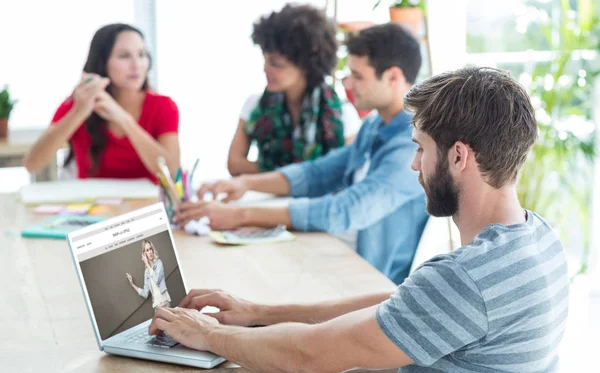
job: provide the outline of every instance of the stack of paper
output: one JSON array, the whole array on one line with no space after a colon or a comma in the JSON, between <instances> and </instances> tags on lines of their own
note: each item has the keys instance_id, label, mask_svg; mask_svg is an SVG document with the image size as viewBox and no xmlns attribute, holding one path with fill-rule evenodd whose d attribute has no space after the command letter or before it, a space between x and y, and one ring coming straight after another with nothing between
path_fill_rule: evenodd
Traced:
<instances>
[{"instance_id":1,"label":"stack of paper","mask_svg":"<svg viewBox=\"0 0 600 373\"><path fill-rule=\"evenodd\" d=\"M20 193L20 198L23 203L29 205L70 203L77 202L93 202L99 199L154 199L158 198L158 187L147 179L83 179L75 180L32 183L21 188Z\"/></svg>"}]
</instances>

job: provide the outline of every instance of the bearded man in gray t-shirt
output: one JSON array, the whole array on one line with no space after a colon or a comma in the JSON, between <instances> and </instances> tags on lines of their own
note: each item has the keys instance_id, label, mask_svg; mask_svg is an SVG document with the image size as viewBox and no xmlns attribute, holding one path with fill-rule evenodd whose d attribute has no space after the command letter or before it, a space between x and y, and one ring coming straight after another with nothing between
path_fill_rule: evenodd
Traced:
<instances>
[{"instance_id":1,"label":"bearded man in gray t-shirt","mask_svg":"<svg viewBox=\"0 0 600 373\"><path fill-rule=\"evenodd\" d=\"M525 89L505 72L490 68L465 68L432 77L415 86L404 99L405 108L414 113L413 141L419 145L412 164L426 193L428 213L435 216L451 216L460 230L462 247L451 253L434 257L417 268L392 294L375 294L318 304L269 306L254 304L221 292L194 289L182 302L183 309L159 309L150 327L150 334L166 332L186 346L214 352L254 371L269 372L337 372L359 367L372 369L399 368L403 372L555 372L558 365L557 347L563 335L568 311L569 282L564 251L555 233L540 216L521 207L516 194L517 175L537 137L537 127L533 108ZM208 305L219 307L220 312L207 316L196 311ZM252 325L267 325L263 328L244 328Z\"/></svg>"}]
</instances>

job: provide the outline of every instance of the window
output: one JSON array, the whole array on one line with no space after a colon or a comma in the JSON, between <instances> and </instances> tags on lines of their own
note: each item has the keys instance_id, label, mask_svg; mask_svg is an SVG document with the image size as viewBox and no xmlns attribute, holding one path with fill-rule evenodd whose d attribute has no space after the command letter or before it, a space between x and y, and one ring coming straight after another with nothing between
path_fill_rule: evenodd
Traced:
<instances>
[{"instance_id":1,"label":"window","mask_svg":"<svg viewBox=\"0 0 600 373\"><path fill-rule=\"evenodd\" d=\"M536 117L540 126L540 139L534 148L529 163L525 165L518 186L519 196L524 207L530 208L544 216L559 233L569 256L571 272L586 271L590 263L591 233L591 204L593 185L590 181L593 174L594 128L592 118L594 85L599 83L593 78L593 73L600 70L600 61L598 57L599 23L589 11L592 0L563 2L559 0L509 0L502 2L482 2L475 0L467 0L467 62L479 65L486 65L508 70L528 89L536 110Z\"/></svg>"}]
</instances>

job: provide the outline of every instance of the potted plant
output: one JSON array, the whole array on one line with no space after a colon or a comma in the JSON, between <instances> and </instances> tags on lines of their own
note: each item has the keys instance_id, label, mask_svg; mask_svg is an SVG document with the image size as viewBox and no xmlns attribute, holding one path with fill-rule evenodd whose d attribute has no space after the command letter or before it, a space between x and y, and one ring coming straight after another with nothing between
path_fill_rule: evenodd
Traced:
<instances>
[{"instance_id":1,"label":"potted plant","mask_svg":"<svg viewBox=\"0 0 600 373\"><path fill-rule=\"evenodd\" d=\"M390 17L391 21L400 23L406 25L413 33L417 34L420 26L422 23L426 7L426 0L397 0L392 2L389 9ZM375 3L374 9L382 2L380 0Z\"/></svg>"},{"instance_id":2,"label":"potted plant","mask_svg":"<svg viewBox=\"0 0 600 373\"><path fill-rule=\"evenodd\" d=\"M8 90L8 86L3 87L5 88L0 92L0 138L5 138L8 134L8 119L16 101L11 100L10 94Z\"/></svg>"}]
</instances>

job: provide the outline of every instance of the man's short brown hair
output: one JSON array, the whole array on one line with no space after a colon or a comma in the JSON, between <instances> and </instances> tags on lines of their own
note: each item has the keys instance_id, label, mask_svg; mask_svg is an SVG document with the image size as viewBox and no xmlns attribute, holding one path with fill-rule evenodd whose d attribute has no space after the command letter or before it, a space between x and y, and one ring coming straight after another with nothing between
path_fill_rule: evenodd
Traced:
<instances>
[{"instance_id":1,"label":"man's short brown hair","mask_svg":"<svg viewBox=\"0 0 600 373\"><path fill-rule=\"evenodd\" d=\"M422 63L421 48L415 37L403 26L393 22L372 26L355 35L351 35L346 45L350 55L361 56L367 56L369 63L375 70L377 78L380 79L383 73L390 68L395 66L401 69L408 83L414 84L416 80Z\"/></svg>"},{"instance_id":2,"label":"man's short brown hair","mask_svg":"<svg viewBox=\"0 0 600 373\"><path fill-rule=\"evenodd\" d=\"M449 149L459 140L473 149L480 171L484 174L487 183L496 188L515 181L520 168L526 160L528 152L537 139L537 126L533 107L525 89L506 72L497 69L485 67L469 67L436 75L413 87L404 99L406 109L414 113L413 124L420 130L432 137L437 145L439 153L445 158Z\"/></svg>"}]
</instances>

